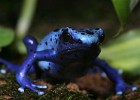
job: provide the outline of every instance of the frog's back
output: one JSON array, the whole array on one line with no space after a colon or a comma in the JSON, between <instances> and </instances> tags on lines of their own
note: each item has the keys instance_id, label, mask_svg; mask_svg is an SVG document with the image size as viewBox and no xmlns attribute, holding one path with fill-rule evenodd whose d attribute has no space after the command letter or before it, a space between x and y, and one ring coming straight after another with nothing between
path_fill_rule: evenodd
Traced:
<instances>
[{"instance_id":1,"label":"frog's back","mask_svg":"<svg viewBox=\"0 0 140 100\"><path fill-rule=\"evenodd\" d=\"M53 31L51 32L44 37L38 45L37 50L38 51L47 50L48 49L57 50L57 45L58 47L60 33L58 32Z\"/></svg>"},{"instance_id":2,"label":"frog's back","mask_svg":"<svg viewBox=\"0 0 140 100\"><path fill-rule=\"evenodd\" d=\"M57 31L58 32L53 31L51 32L44 37L38 45L37 50L38 51L49 50L49 49L57 51L59 41L59 37L61 33ZM53 62L45 61L40 61L38 62L39 66L42 70L49 69L50 64L51 65L55 65L54 64Z\"/></svg>"}]
</instances>

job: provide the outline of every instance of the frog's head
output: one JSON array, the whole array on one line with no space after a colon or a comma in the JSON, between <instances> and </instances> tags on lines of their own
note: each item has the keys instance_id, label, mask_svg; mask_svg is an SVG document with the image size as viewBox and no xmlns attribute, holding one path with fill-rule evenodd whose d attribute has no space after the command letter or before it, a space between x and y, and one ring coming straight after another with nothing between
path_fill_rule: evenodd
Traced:
<instances>
[{"instance_id":1,"label":"frog's head","mask_svg":"<svg viewBox=\"0 0 140 100\"><path fill-rule=\"evenodd\" d=\"M89 50L91 47L92 49L97 48L95 49L99 48L100 45L103 41L104 37L104 33L102 29L101 28L91 29L87 29L77 30L72 28L66 27L64 28L62 28L58 31L61 31L59 46L59 51L64 52L79 51L84 50L82 51L87 50Z\"/></svg>"}]
</instances>

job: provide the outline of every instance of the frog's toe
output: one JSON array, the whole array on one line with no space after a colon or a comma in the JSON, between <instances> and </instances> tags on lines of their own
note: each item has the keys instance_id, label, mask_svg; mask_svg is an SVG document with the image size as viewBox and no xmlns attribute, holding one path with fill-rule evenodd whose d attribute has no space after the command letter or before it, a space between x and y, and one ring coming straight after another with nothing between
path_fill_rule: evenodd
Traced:
<instances>
[{"instance_id":1,"label":"frog's toe","mask_svg":"<svg viewBox=\"0 0 140 100\"><path fill-rule=\"evenodd\" d=\"M0 73L2 74L6 74L7 73L6 69L0 69Z\"/></svg>"},{"instance_id":2,"label":"frog's toe","mask_svg":"<svg viewBox=\"0 0 140 100\"><path fill-rule=\"evenodd\" d=\"M32 86L32 85L28 87L30 89L34 92L38 93L38 95L43 95L45 93L39 90L35 89L36 88Z\"/></svg>"},{"instance_id":3,"label":"frog's toe","mask_svg":"<svg viewBox=\"0 0 140 100\"><path fill-rule=\"evenodd\" d=\"M118 95L122 95L124 93L121 91L117 91L116 94Z\"/></svg>"},{"instance_id":4,"label":"frog's toe","mask_svg":"<svg viewBox=\"0 0 140 100\"><path fill-rule=\"evenodd\" d=\"M45 86L41 85L32 84L33 87L43 89L49 88L48 87L44 85Z\"/></svg>"},{"instance_id":5,"label":"frog's toe","mask_svg":"<svg viewBox=\"0 0 140 100\"><path fill-rule=\"evenodd\" d=\"M133 91L139 90L138 89L138 87L131 85L127 85L126 89L127 88L128 88L132 90Z\"/></svg>"},{"instance_id":6,"label":"frog's toe","mask_svg":"<svg viewBox=\"0 0 140 100\"><path fill-rule=\"evenodd\" d=\"M118 84L116 87L116 94L121 95L128 89L132 89L130 90L135 91L138 89L136 86L130 85L124 83L122 84Z\"/></svg>"},{"instance_id":7,"label":"frog's toe","mask_svg":"<svg viewBox=\"0 0 140 100\"><path fill-rule=\"evenodd\" d=\"M19 87L21 88L18 88L18 91L23 93L24 92L24 88L23 87Z\"/></svg>"},{"instance_id":8,"label":"frog's toe","mask_svg":"<svg viewBox=\"0 0 140 100\"><path fill-rule=\"evenodd\" d=\"M132 87L132 91L134 91L138 90L138 87L134 86Z\"/></svg>"},{"instance_id":9,"label":"frog's toe","mask_svg":"<svg viewBox=\"0 0 140 100\"><path fill-rule=\"evenodd\" d=\"M38 95L44 95L44 92L38 92Z\"/></svg>"},{"instance_id":10,"label":"frog's toe","mask_svg":"<svg viewBox=\"0 0 140 100\"><path fill-rule=\"evenodd\" d=\"M38 93L38 95L42 95L45 93L41 91L36 89L36 87L46 88L45 87L47 86L42 86L33 84L31 80L26 77L25 77L18 75L17 76L17 80L21 87L17 90L20 92L24 92L24 88L27 88L33 91L34 92Z\"/></svg>"},{"instance_id":11,"label":"frog's toe","mask_svg":"<svg viewBox=\"0 0 140 100\"><path fill-rule=\"evenodd\" d=\"M27 87L33 91L38 93L38 95L43 95L44 93L44 92L37 90L32 86L29 86ZM21 88L18 88L18 91L22 93L24 92L24 88L23 87L19 87ZM37 87L38 87L38 86L37 85Z\"/></svg>"}]
</instances>

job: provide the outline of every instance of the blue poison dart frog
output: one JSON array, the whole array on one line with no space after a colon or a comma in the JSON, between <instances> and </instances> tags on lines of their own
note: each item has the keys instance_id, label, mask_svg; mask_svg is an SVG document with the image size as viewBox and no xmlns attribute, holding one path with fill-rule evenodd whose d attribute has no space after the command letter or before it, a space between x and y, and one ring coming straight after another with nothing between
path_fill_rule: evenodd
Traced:
<instances>
[{"instance_id":1,"label":"blue poison dart frog","mask_svg":"<svg viewBox=\"0 0 140 100\"><path fill-rule=\"evenodd\" d=\"M101 28L91 29L87 28L79 30L74 29L69 27L63 27L65 28L56 29L45 36L43 40L39 43L38 43L36 39L30 36L26 36L23 40L28 52L28 54L24 61L20 66L16 64L11 63L5 60L0 58L0 62L4 64L12 71L16 74L16 79L20 86L21 87L17 90L23 93L25 88L27 88L33 91L38 93L38 95L42 95L45 93L41 91L36 88L47 88L47 86L35 85L31 79L29 79L28 74L35 72L35 62L39 62L38 63L39 68L43 71L43 76L45 74L46 78L52 76L50 77L54 77L58 79L65 79L70 80L76 76L77 77L78 77L84 74L92 67L96 66L106 73L107 77L115 84L115 88L116 94L122 94L127 90L125 89L129 88L133 91L138 89L137 88L136 86L129 85L125 83L123 79L119 76L118 72L114 69L107 63L101 59L97 58L100 53L100 46L103 41L104 37L104 33L102 29Z\"/></svg>"}]
</instances>

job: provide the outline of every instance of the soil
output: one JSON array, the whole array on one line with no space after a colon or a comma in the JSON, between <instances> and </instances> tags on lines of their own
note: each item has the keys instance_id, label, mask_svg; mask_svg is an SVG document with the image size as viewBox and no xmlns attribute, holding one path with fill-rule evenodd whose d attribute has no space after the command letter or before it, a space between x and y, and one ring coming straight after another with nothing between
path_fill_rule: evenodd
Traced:
<instances>
[{"instance_id":1,"label":"soil","mask_svg":"<svg viewBox=\"0 0 140 100\"><path fill-rule=\"evenodd\" d=\"M56 100L56 98L58 98L62 100L64 100L74 95L76 96L72 98L75 99L77 97L81 99L79 100L102 100L106 99L111 100L139 100L140 98L140 92L139 90L135 91L132 91L128 89L123 95L115 95L113 83L106 77L101 76L101 74L97 73L95 74L88 74L84 76L79 78L74 82L58 84L55 84L45 80L36 80L37 84L46 85L48 86L48 88L44 90L41 90L45 92L45 95L40 97L35 93L27 89L25 89L25 93L19 93L17 90L19 87L17 83L15 82L15 78L13 74L9 74L5 76L1 75L0 78L0 100L3 99L5 100L26 99L32 98L32 100L37 99L35 98L42 100L49 98L56 97L51 100ZM132 84L136 85L139 89L140 88L140 84L139 86L140 80L138 80L134 82L130 84Z\"/></svg>"}]
</instances>

